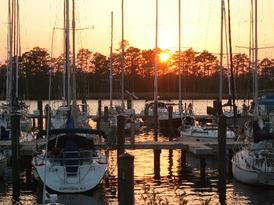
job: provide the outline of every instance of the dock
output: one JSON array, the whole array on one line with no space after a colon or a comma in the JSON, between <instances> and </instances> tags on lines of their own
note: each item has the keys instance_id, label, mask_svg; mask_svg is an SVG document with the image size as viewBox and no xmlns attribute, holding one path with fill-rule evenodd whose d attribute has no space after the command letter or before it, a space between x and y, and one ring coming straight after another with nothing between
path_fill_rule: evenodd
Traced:
<instances>
[{"instance_id":1,"label":"dock","mask_svg":"<svg viewBox=\"0 0 274 205\"><path fill-rule=\"evenodd\" d=\"M157 142L153 141L141 142L136 142L133 144L129 142L125 142L124 148L130 150L140 150L144 149L159 150L166 149L170 150L174 150L178 149L187 151L197 156L208 155L206 156L217 154L218 141L198 141L194 139L188 139L190 138L184 139L184 138L178 141L169 141ZM20 142L20 154L23 158L24 156L28 157L32 156L36 149L36 148L41 146L46 143L46 139L38 139L40 140L26 141ZM232 149L236 146L245 144L243 142L229 141L226 145L227 150ZM0 149L11 149L11 143L10 139L5 141L0 141ZM96 144L94 145L103 149L117 150L117 145L110 146L104 143L102 144Z\"/></svg>"}]
</instances>

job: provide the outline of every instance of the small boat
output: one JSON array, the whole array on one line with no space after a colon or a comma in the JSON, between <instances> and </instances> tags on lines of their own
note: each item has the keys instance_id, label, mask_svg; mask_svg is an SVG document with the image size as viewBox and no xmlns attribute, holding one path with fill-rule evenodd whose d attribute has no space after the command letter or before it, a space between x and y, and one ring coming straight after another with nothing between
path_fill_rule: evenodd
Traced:
<instances>
[{"instance_id":1,"label":"small boat","mask_svg":"<svg viewBox=\"0 0 274 205\"><path fill-rule=\"evenodd\" d=\"M218 139L218 128L216 125L205 123L207 124L195 124L195 120L194 117L188 116L184 118L182 125L180 128L180 137L194 138L200 140L212 140L217 141ZM229 140L235 140L235 134L232 130L228 129L227 128L226 135L226 139Z\"/></svg>"},{"instance_id":2,"label":"small boat","mask_svg":"<svg viewBox=\"0 0 274 205\"><path fill-rule=\"evenodd\" d=\"M75 128L62 129L50 130L48 141L47 150L43 150L43 152L35 156L32 161L32 164L34 168L34 174L35 178L44 183L46 187L56 192L67 193L76 193L85 192L95 188L103 179L107 170L107 157L100 149L95 148L95 142L97 142L101 136L105 136L103 132L91 129Z\"/></svg>"},{"instance_id":3,"label":"small boat","mask_svg":"<svg viewBox=\"0 0 274 205\"><path fill-rule=\"evenodd\" d=\"M165 130L168 129L169 125L169 122L168 106L171 106L176 104L164 101L158 101L158 111L157 109L159 123L160 127L161 130ZM149 125L154 123L154 101L147 101L145 104L145 108L141 111L140 116L141 114L142 119L145 123ZM178 112L173 112L172 115L172 125L176 130L181 124L181 114Z\"/></svg>"}]
</instances>

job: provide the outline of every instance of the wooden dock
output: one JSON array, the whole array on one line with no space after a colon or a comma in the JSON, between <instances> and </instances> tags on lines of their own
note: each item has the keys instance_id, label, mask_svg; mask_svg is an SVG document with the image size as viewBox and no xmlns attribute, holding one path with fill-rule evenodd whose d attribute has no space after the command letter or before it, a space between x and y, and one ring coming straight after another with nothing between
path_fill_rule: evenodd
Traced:
<instances>
[{"instance_id":1,"label":"wooden dock","mask_svg":"<svg viewBox=\"0 0 274 205\"><path fill-rule=\"evenodd\" d=\"M208 155L213 155L217 153L218 141L198 141L194 139L185 139L183 138L179 141L172 141L156 142L152 141L142 142L136 142L133 144L127 141L124 146L125 149L135 150L140 149L151 149L155 150L168 149L177 150L175 149L183 150L187 151L197 156ZM23 158L23 156L32 156L35 151L37 146L38 147L46 143L45 139L40 139L32 141L28 142L26 141L20 143L20 154ZM11 149L11 141L9 140L7 141L0 141L0 149ZM244 144L240 142L230 141L226 144L227 149L233 149L234 146ZM95 145L104 149L108 148L112 150L117 149L117 145L110 146L103 144L97 144Z\"/></svg>"}]
</instances>

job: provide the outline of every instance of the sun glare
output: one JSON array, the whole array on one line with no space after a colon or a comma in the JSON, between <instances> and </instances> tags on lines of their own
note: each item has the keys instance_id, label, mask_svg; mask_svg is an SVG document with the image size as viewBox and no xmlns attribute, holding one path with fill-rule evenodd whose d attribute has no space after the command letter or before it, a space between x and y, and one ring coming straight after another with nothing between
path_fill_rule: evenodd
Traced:
<instances>
[{"instance_id":1,"label":"sun glare","mask_svg":"<svg viewBox=\"0 0 274 205\"><path fill-rule=\"evenodd\" d=\"M170 58L170 54L166 52L161 53L159 55L159 59L160 57L161 62L165 62L169 60Z\"/></svg>"}]
</instances>

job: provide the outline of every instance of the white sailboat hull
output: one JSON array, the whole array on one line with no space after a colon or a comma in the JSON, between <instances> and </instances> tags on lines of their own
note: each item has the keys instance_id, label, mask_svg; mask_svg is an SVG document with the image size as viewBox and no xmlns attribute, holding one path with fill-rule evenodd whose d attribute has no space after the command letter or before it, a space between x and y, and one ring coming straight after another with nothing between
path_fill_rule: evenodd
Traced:
<instances>
[{"instance_id":1,"label":"white sailboat hull","mask_svg":"<svg viewBox=\"0 0 274 205\"><path fill-rule=\"evenodd\" d=\"M255 165L251 165L249 160L248 157L250 157L250 153L246 150L242 150L235 155L232 160L232 172L235 179L243 183L254 185L261 185L274 186L274 170L272 166L264 167L260 168Z\"/></svg>"},{"instance_id":2,"label":"white sailboat hull","mask_svg":"<svg viewBox=\"0 0 274 205\"><path fill-rule=\"evenodd\" d=\"M54 191L64 193L76 193L85 192L94 189L101 181L105 175L107 168L107 164L105 163L99 164L101 163L95 163L83 165L79 166L77 175L72 176L68 176L66 173L65 166L55 166L49 163L48 162L45 169L45 165L34 165L35 177L43 183L49 188ZM45 176L45 170L46 172L46 179Z\"/></svg>"}]
</instances>

